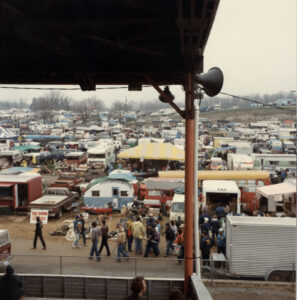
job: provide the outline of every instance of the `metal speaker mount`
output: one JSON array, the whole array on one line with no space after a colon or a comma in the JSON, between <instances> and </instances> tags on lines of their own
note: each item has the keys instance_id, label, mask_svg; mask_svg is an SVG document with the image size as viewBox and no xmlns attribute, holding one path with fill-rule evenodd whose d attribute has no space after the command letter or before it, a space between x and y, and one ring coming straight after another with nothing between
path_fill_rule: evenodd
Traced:
<instances>
[{"instance_id":1,"label":"metal speaker mount","mask_svg":"<svg viewBox=\"0 0 297 300\"><path fill-rule=\"evenodd\" d=\"M168 86L165 87L163 92L167 95L167 98L166 98L161 95L159 96L159 100L165 103L167 103L174 100L175 98L174 96L170 91Z\"/></svg>"},{"instance_id":2,"label":"metal speaker mount","mask_svg":"<svg viewBox=\"0 0 297 300\"><path fill-rule=\"evenodd\" d=\"M215 67L211 68L208 72L203 74L199 74L195 76L195 82L202 86L206 94L210 97L216 96L221 90L222 88L224 79L222 71L219 68Z\"/></svg>"}]
</instances>

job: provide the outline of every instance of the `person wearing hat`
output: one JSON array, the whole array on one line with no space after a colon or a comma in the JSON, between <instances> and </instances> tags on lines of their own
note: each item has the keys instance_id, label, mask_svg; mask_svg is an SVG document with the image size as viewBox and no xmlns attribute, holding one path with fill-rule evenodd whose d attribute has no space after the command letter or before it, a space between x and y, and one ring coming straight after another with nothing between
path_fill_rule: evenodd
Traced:
<instances>
[{"instance_id":1,"label":"person wearing hat","mask_svg":"<svg viewBox=\"0 0 297 300\"><path fill-rule=\"evenodd\" d=\"M148 224L147 227L147 243L145 252L144 257L148 257L149 252L151 248L152 248L155 254L155 256L158 256L159 254L158 244L160 239L160 237L158 233L155 229L155 226L153 226L150 224Z\"/></svg>"},{"instance_id":2,"label":"person wearing hat","mask_svg":"<svg viewBox=\"0 0 297 300\"><path fill-rule=\"evenodd\" d=\"M46 245L42 235L42 226L43 228L42 221L39 219L41 218L37 216L36 219L35 236L34 235L33 248L31 249L36 249L37 244L37 240L39 236L41 242L43 246L43 249L46 250Z\"/></svg>"},{"instance_id":3,"label":"person wearing hat","mask_svg":"<svg viewBox=\"0 0 297 300\"><path fill-rule=\"evenodd\" d=\"M222 254L226 255L226 237L225 237L223 228L221 228L220 227L219 232L217 236L217 253L224 253Z\"/></svg>"}]
</instances>

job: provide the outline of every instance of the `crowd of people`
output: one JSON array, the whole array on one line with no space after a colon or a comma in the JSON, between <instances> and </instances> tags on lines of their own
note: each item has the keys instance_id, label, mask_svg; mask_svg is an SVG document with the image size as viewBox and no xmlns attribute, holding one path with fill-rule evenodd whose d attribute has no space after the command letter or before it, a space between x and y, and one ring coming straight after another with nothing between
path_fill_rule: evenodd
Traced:
<instances>
[{"instance_id":1,"label":"crowd of people","mask_svg":"<svg viewBox=\"0 0 297 300\"><path fill-rule=\"evenodd\" d=\"M148 218L142 218L139 216L136 217L130 216L128 221L117 224L117 234L114 235L112 241L116 240L117 244L117 261L121 263L121 257L129 258L129 254L134 247L134 252L135 256L143 256L144 258L148 257L151 252L157 257L160 255L160 242L161 236L164 236L166 240L166 247L164 257L172 255L177 255L180 263L184 257L184 225L181 220L169 222L165 224L165 230L161 225L159 220L150 213ZM93 259L95 257L97 261L101 260L100 254L105 247L108 256L110 256L109 240L110 236L109 229L104 218L101 221L101 226L99 227L97 222L92 222L89 236L91 240L91 246L89 259ZM84 247L86 244L86 233L85 222L82 215L77 215L73 223L73 228L75 236L75 240L72 244L72 248L82 248L78 241L82 240ZM101 236L101 244L98 250L98 243Z\"/></svg>"},{"instance_id":2,"label":"crowd of people","mask_svg":"<svg viewBox=\"0 0 297 300\"><path fill-rule=\"evenodd\" d=\"M208 207L206 206L202 209L202 213L200 217L199 222L201 232L200 247L203 262L204 266L209 264L209 259L212 246L217 246L217 253L222 253L226 256L226 238L224 233L225 231L225 217L228 212L228 206L224 207L220 204L215 210L215 214L211 215L208 211Z\"/></svg>"},{"instance_id":3,"label":"crowd of people","mask_svg":"<svg viewBox=\"0 0 297 300\"><path fill-rule=\"evenodd\" d=\"M162 235L166 241L164 257L173 255L177 256L179 262L182 262L184 255L184 224L180 219L176 221L171 221L165 224L164 229L159 220L150 213L148 218L135 217L130 216L127 222L117 223L117 232L112 240L117 242L117 261L121 262L122 258L129 258L129 253L134 251L134 256L142 256L146 259L151 252L156 257L160 256L160 242ZM219 205L215 210L215 214L211 215L208 211L207 207L203 208L200 216L199 223L201 235L200 242L201 257L204 264L208 264L212 246L216 246L217 253L221 253L226 254L226 238L224 233L225 223L225 217L229 208ZM103 217L100 228L96 222L92 222L90 232L91 246L89 259L93 259L94 255L97 261L101 260L100 256L104 247L106 250L106 255L110 257L109 238L110 238L109 229ZM75 248L82 248L79 244L80 238L86 246L85 226L85 222L82 215L78 215L73 223L75 235L75 240L72 245ZM101 244L98 249L98 243L101 236Z\"/></svg>"}]
</instances>

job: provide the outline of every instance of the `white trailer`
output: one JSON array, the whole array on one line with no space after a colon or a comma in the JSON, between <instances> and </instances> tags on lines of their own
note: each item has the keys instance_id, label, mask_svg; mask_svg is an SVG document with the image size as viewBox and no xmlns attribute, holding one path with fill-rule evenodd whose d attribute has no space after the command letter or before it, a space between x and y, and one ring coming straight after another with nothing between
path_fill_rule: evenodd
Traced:
<instances>
[{"instance_id":1,"label":"white trailer","mask_svg":"<svg viewBox=\"0 0 297 300\"><path fill-rule=\"evenodd\" d=\"M253 158L251 156L247 155L240 154L228 153L227 156L227 163L229 170L252 170L254 166Z\"/></svg>"},{"instance_id":2,"label":"white trailer","mask_svg":"<svg viewBox=\"0 0 297 300\"><path fill-rule=\"evenodd\" d=\"M243 277L260 277L266 280L281 281L291 281L294 275L296 252L296 218L257 217L235 216L227 216L226 229L226 256L228 263L228 273Z\"/></svg>"}]
</instances>

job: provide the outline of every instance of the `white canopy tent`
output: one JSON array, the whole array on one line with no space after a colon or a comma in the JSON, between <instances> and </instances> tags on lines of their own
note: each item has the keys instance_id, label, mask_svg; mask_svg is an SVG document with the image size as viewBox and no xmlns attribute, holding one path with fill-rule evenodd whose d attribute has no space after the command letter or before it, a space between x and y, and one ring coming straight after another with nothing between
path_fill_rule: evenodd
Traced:
<instances>
[{"instance_id":1,"label":"white canopy tent","mask_svg":"<svg viewBox=\"0 0 297 300\"><path fill-rule=\"evenodd\" d=\"M268 199L268 204L267 202L268 207L268 211L275 211L276 207L276 203L282 201L284 195L292 194L296 193L296 185L289 182L285 182L281 183L267 186L264 186L256 188L256 196L258 200L262 197L264 197Z\"/></svg>"}]
</instances>

